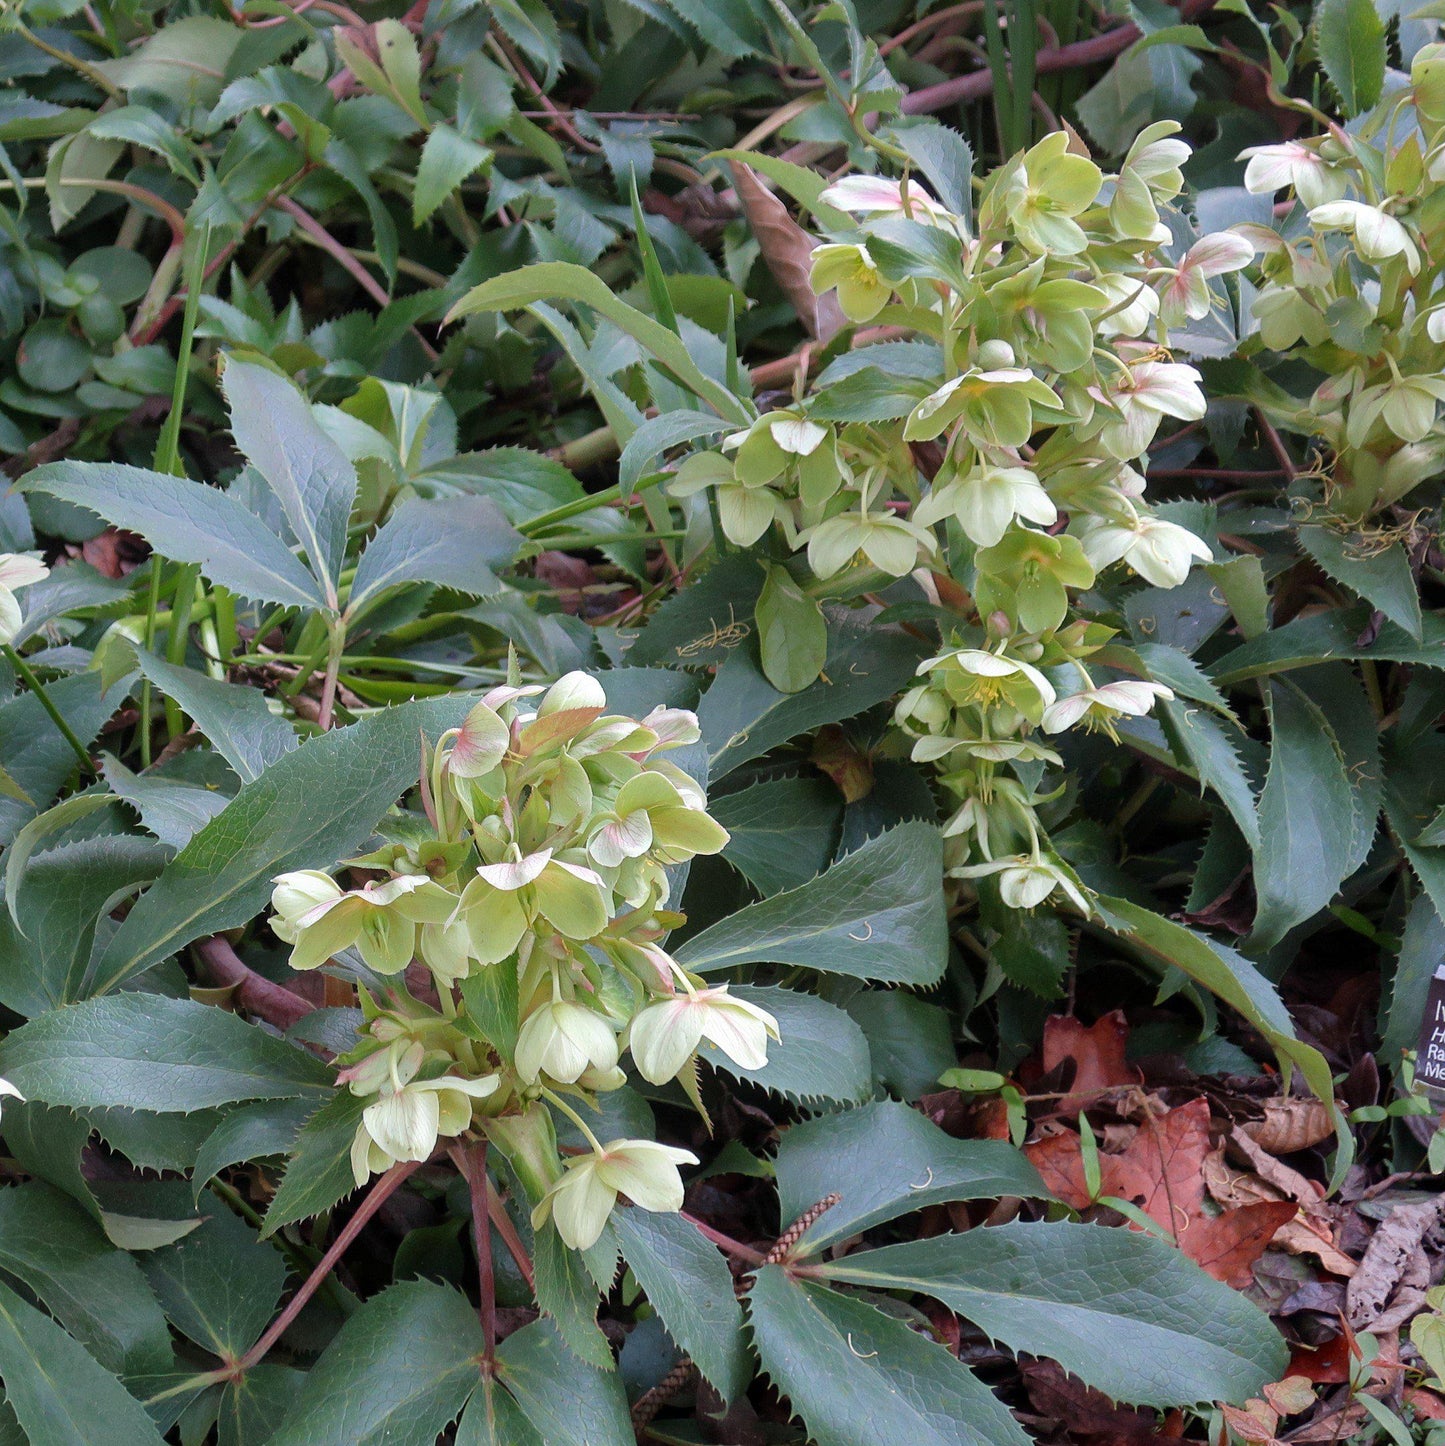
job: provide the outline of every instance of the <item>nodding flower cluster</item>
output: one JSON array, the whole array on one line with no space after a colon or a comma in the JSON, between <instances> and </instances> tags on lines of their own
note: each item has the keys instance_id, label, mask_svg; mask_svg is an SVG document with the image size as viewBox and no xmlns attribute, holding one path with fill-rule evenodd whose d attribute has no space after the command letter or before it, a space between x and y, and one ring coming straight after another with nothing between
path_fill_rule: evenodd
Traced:
<instances>
[{"instance_id":1,"label":"nodding flower cluster","mask_svg":"<svg viewBox=\"0 0 1445 1446\"><path fill-rule=\"evenodd\" d=\"M1068 133L1051 134L994 171L979 191L976 220L951 211L917 182L854 175L821 193L828 217L855 217L853 229L834 232L813 251L813 289L833 292L848 319L894 324L912 335L900 345L863 346L828 366L809 393L682 463L671 486L675 496L711 491L724 534L744 546L773 530L823 581L854 575L871 585L924 568L951 574L970 596L979 625L963 629L922 671L896 713L920 760L934 762L957 805L947 826L954 877L994 876L1004 902L1027 909L1057 893L1087 911L1086 891L1046 846L1024 764L1060 761L1035 735L1081 724L1110 731L1117 718L1142 715L1171 690L1155 682L1090 674L1083 661L1106 642L1110 631L1077 616L1077 595L1119 563L1154 587L1176 587L1211 548L1146 501L1142 459L1165 421L1192 423L1206 414L1200 373L1168 353L1169 327L1203 320L1222 299L1218 278L1246 267L1255 255L1250 241L1232 232L1195 237L1176 206L1189 149L1163 121L1141 133L1116 174L1106 174Z\"/></svg>"},{"instance_id":2,"label":"nodding flower cluster","mask_svg":"<svg viewBox=\"0 0 1445 1446\"><path fill-rule=\"evenodd\" d=\"M351 889L320 872L298 871L275 879L273 930L292 947L292 966L309 970L352 948L383 987L360 990L365 1022L358 1045L341 1059L340 1083L366 1101L351 1153L357 1184L398 1161L426 1160L442 1139L472 1133L499 1146L532 1196L537 1227L550 1217L566 1244L582 1250L596 1242L620 1193L648 1210L677 1210L683 1201L679 1165L694 1157L646 1139L596 1140L579 1109L624 1084L623 1053L642 1077L656 1085L677 1079L696 1101L698 1050L714 1047L745 1068L762 1067L777 1024L764 1010L685 971L660 942L683 918L669 908L669 868L722 849L729 835L707 812L704 789L663 755L700 738L695 716L686 710L659 708L640 720L608 712L603 684L585 673L571 673L549 688L508 686L493 690L425 756L422 781L427 824L414 817L403 836L349 865L374 876ZM578 1156L559 1153L553 1110L573 1121L590 1148Z\"/></svg>"},{"instance_id":3,"label":"nodding flower cluster","mask_svg":"<svg viewBox=\"0 0 1445 1446\"><path fill-rule=\"evenodd\" d=\"M1303 362L1321 378L1311 394L1297 398L1276 384L1251 397L1280 427L1324 444L1316 500L1340 520L1356 524L1384 510L1445 469L1445 427L1439 415L1445 384L1445 44L1422 46L1411 64L1411 84L1390 94L1362 124L1347 131L1333 125L1319 138L1262 146L1247 151L1246 187L1272 197L1283 191L1298 204L1279 230L1255 225L1238 227L1261 254L1260 287L1252 306L1254 329L1245 346L1247 356L1280 354Z\"/></svg>"}]
</instances>

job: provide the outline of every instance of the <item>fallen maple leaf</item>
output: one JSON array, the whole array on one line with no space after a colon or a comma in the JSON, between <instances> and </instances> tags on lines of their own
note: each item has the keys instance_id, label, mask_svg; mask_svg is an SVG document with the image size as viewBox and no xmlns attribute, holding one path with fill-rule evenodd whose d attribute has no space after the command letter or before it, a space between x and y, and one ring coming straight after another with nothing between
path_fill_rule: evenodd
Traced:
<instances>
[{"instance_id":1,"label":"fallen maple leaf","mask_svg":"<svg viewBox=\"0 0 1445 1446\"><path fill-rule=\"evenodd\" d=\"M1099 1197L1113 1196L1131 1202L1173 1235L1182 1251L1217 1279L1238 1287L1250 1284L1250 1269L1280 1227L1295 1218L1298 1208L1294 1202L1264 1200L1211 1216L1205 1208L1205 1163L1211 1152L1209 1103L1201 1097L1155 1118L1147 1117L1122 1153L1099 1152ZM1081 1141L1073 1131L1060 1131L1023 1147L1052 1193L1078 1210L1096 1202L1085 1181Z\"/></svg>"},{"instance_id":2,"label":"fallen maple leaf","mask_svg":"<svg viewBox=\"0 0 1445 1446\"><path fill-rule=\"evenodd\" d=\"M1087 1026L1072 1016L1052 1016L1045 1021L1041 1049L1042 1070L1049 1075L1068 1059L1074 1061L1075 1069L1069 1092L1060 1102L1060 1111L1070 1115L1085 1107L1102 1092L1109 1089L1136 1084L1140 1078L1139 1072L1127 1064L1125 1057L1128 1027L1123 1011L1114 1010Z\"/></svg>"}]
</instances>

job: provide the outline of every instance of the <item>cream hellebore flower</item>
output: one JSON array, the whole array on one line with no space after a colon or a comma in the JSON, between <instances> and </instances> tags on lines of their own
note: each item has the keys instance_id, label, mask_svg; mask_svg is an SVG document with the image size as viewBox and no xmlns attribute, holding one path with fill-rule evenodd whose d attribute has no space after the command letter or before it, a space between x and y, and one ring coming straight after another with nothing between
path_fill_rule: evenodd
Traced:
<instances>
[{"instance_id":1,"label":"cream hellebore flower","mask_svg":"<svg viewBox=\"0 0 1445 1446\"><path fill-rule=\"evenodd\" d=\"M49 569L36 557L30 554L18 554L0 553L0 644L9 644L19 632L22 625L22 612L14 594L17 589L41 581L49 575Z\"/></svg>"},{"instance_id":2,"label":"cream hellebore flower","mask_svg":"<svg viewBox=\"0 0 1445 1446\"><path fill-rule=\"evenodd\" d=\"M1309 212L1310 223L1320 230L1346 232L1353 236L1356 249L1365 260L1380 264L1396 256L1402 256L1411 275L1418 273L1420 266L1419 252L1407 229L1399 220L1376 207L1357 201L1339 200L1315 206Z\"/></svg>"},{"instance_id":3,"label":"cream hellebore flower","mask_svg":"<svg viewBox=\"0 0 1445 1446\"><path fill-rule=\"evenodd\" d=\"M1303 142L1293 140L1278 144L1253 147L1242 151L1238 158L1248 160L1244 180L1245 188L1253 194L1272 194L1286 187L1293 187L1304 205L1311 208L1344 198L1348 187L1348 172L1327 162L1315 148Z\"/></svg>"},{"instance_id":4,"label":"cream hellebore flower","mask_svg":"<svg viewBox=\"0 0 1445 1446\"><path fill-rule=\"evenodd\" d=\"M566 938L590 939L602 931L608 920L606 883L592 869L554 857L550 847L521 858L481 865L463 891L456 911L467 927L474 957L482 964L495 963L511 955L538 914Z\"/></svg>"},{"instance_id":5,"label":"cream hellebore flower","mask_svg":"<svg viewBox=\"0 0 1445 1446\"><path fill-rule=\"evenodd\" d=\"M678 1165L699 1163L691 1152L643 1140L616 1139L583 1157L568 1160L562 1177L552 1185L532 1212L532 1227L537 1230L550 1217L563 1241L573 1249L586 1250L596 1243L619 1196L624 1195L636 1205L651 1212L676 1212L682 1208L684 1193Z\"/></svg>"},{"instance_id":6,"label":"cream hellebore flower","mask_svg":"<svg viewBox=\"0 0 1445 1446\"><path fill-rule=\"evenodd\" d=\"M1198 321L1209 315L1213 300L1209 282L1211 278L1243 269L1254 257L1254 247L1245 237L1229 232L1220 232L1203 237L1188 250L1174 276L1163 289L1162 306L1164 320L1171 325L1178 324L1184 317Z\"/></svg>"},{"instance_id":7,"label":"cream hellebore flower","mask_svg":"<svg viewBox=\"0 0 1445 1446\"><path fill-rule=\"evenodd\" d=\"M630 1050L640 1074L651 1083L662 1084L674 1078L706 1039L744 1069L760 1069L767 1063L767 1041L780 1039L776 1019L764 1009L729 994L727 984L697 990L687 987L685 992L647 1006L631 1021Z\"/></svg>"},{"instance_id":8,"label":"cream hellebore flower","mask_svg":"<svg viewBox=\"0 0 1445 1446\"><path fill-rule=\"evenodd\" d=\"M1121 560L1147 581L1160 588L1172 588L1184 583L1194 559L1209 561L1213 554L1204 542L1185 528L1161 518L1145 515L1128 521L1115 517L1091 517L1083 520L1078 535L1087 556L1097 571Z\"/></svg>"},{"instance_id":9,"label":"cream hellebore flower","mask_svg":"<svg viewBox=\"0 0 1445 1446\"><path fill-rule=\"evenodd\" d=\"M826 520L809 531L807 547L809 564L818 578L827 579L848 566L859 553L882 572L901 578L915 567L921 549L925 554L933 551L934 539L924 528L915 523L888 513L861 513L848 511Z\"/></svg>"},{"instance_id":10,"label":"cream hellebore flower","mask_svg":"<svg viewBox=\"0 0 1445 1446\"><path fill-rule=\"evenodd\" d=\"M1097 278L1094 284L1106 297L1104 313L1095 323L1098 333L1103 336L1137 337L1143 334L1158 315L1160 308L1159 297L1144 280L1124 275L1108 275Z\"/></svg>"},{"instance_id":11,"label":"cream hellebore flower","mask_svg":"<svg viewBox=\"0 0 1445 1446\"><path fill-rule=\"evenodd\" d=\"M1017 855L1004 859L949 869L949 877L974 878L998 875L1001 899L1011 908L1029 910L1044 902L1057 888L1087 917L1093 912L1088 900L1067 869L1034 853Z\"/></svg>"},{"instance_id":12,"label":"cream hellebore flower","mask_svg":"<svg viewBox=\"0 0 1445 1446\"><path fill-rule=\"evenodd\" d=\"M944 687L958 703L990 708L1006 704L1034 724L1038 723L1045 708L1055 701L1056 693L1044 674L1030 664L1001 654L973 648L959 648L919 664L920 674L943 668Z\"/></svg>"},{"instance_id":13,"label":"cream hellebore flower","mask_svg":"<svg viewBox=\"0 0 1445 1446\"><path fill-rule=\"evenodd\" d=\"M618 1065L619 1049L616 1033L606 1019L596 1011L573 1001L557 999L538 1008L527 1018L519 1033L515 1053L516 1072L529 1084L543 1074L560 1083L573 1084L589 1069L608 1071Z\"/></svg>"},{"instance_id":14,"label":"cream hellebore flower","mask_svg":"<svg viewBox=\"0 0 1445 1446\"><path fill-rule=\"evenodd\" d=\"M417 947L417 925L438 924L450 917L458 901L439 884L425 877L410 874L345 892L324 872L305 870L286 873L274 878L272 927L278 938L293 945L290 963L298 971L316 968L354 944L367 964L380 974L398 973L410 963Z\"/></svg>"},{"instance_id":15,"label":"cream hellebore flower","mask_svg":"<svg viewBox=\"0 0 1445 1446\"><path fill-rule=\"evenodd\" d=\"M1095 687L1091 685L1074 694L1058 699L1043 712L1042 727L1048 733L1059 733L1083 721L1086 727L1097 727L1112 735L1112 723L1120 716L1142 717L1148 714L1158 699L1172 699L1175 695L1169 687L1150 681L1120 680Z\"/></svg>"},{"instance_id":16,"label":"cream hellebore flower","mask_svg":"<svg viewBox=\"0 0 1445 1446\"><path fill-rule=\"evenodd\" d=\"M355 1183L362 1186L371 1174L382 1172L399 1161L423 1161L429 1158L439 1138L459 1135L472 1123L472 1101L492 1095L500 1084L496 1075L473 1079L444 1075L428 1080L411 1080L397 1088L384 1088L378 1098L363 1110L362 1120L352 1144L351 1161Z\"/></svg>"},{"instance_id":17,"label":"cream hellebore flower","mask_svg":"<svg viewBox=\"0 0 1445 1446\"><path fill-rule=\"evenodd\" d=\"M1057 508L1033 472L1023 465L1002 467L982 464L937 486L912 511L912 521L928 527L948 516L955 518L965 535L980 548L998 543L1016 516L1047 526L1057 521Z\"/></svg>"},{"instance_id":18,"label":"cream hellebore flower","mask_svg":"<svg viewBox=\"0 0 1445 1446\"><path fill-rule=\"evenodd\" d=\"M1120 414L1119 418L1105 420L1099 439L1112 455L1121 460L1136 458L1148 449L1164 414L1191 422L1203 418L1207 409L1198 369L1184 364L1155 361L1143 361L1133 365L1127 385L1116 378L1107 390L1095 391L1095 395L1115 408Z\"/></svg>"},{"instance_id":19,"label":"cream hellebore flower","mask_svg":"<svg viewBox=\"0 0 1445 1446\"><path fill-rule=\"evenodd\" d=\"M938 202L927 190L911 179L904 183L880 176L852 175L841 178L823 190L819 198L824 204L852 215L894 215L907 216L916 221L953 230L961 228L963 223Z\"/></svg>"},{"instance_id":20,"label":"cream hellebore flower","mask_svg":"<svg viewBox=\"0 0 1445 1446\"><path fill-rule=\"evenodd\" d=\"M893 287L882 275L864 243L830 243L818 246L812 253L810 284L816 295L836 289L839 306L849 320L860 323L869 321L880 312L892 296Z\"/></svg>"},{"instance_id":21,"label":"cream hellebore flower","mask_svg":"<svg viewBox=\"0 0 1445 1446\"><path fill-rule=\"evenodd\" d=\"M1140 132L1126 155L1122 169L1132 172L1147 183L1152 193L1160 199L1171 199L1183 190L1184 178L1181 169L1193 153L1187 143L1171 138L1183 129L1177 121L1165 120L1153 123Z\"/></svg>"},{"instance_id":22,"label":"cream hellebore flower","mask_svg":"<svg viewBox=\"0 0 1445 1446\"><path fill-rule=\"evenodd\" d=\"M1009 178L1004 201L1020 242L1035 254L1069 256L1085 251L1089 240L1074 218L1094 204L1102 185L1103 174L1091 160L1070 151L1070 136L1061 130L1047 135L1025 153Z\"/></svg>"},{"instance_id":23,"label":"cream hellebore flower","mask_svg":"<svg viewBox=\"0 0 1445 1446\"><path fill-rule=\"evenodd\" d=\"M652 853L664 862L682 862L698 854L716 854L730 841L728 832L705 812L705 799L700 790L684 790L656 765L635 775L619 789L610 816L604 816L587 844L588 856L601 868L618 868L628 859Z\"/></svg>"}]
</instances>

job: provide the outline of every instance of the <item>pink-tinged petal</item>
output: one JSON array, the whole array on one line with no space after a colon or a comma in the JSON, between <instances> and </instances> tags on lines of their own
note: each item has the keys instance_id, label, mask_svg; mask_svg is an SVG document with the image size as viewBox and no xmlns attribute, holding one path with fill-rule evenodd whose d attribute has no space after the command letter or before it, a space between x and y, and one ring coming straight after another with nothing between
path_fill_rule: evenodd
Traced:
<instances>
[{"instance_id":1,"label":"pink-tinged petal","mask_svg":"<svg viewBox=\"0 0 1445 1446\"><path fill-rule=\"evenodd\" d=\"M534 882L542 873L551 860L552 849L543 849L520 860L478 866L477 875L497 889L508 892L514 891Z\"/></svg>"},{"instance_id":2,"label":"pink-tinged petal","mask_svg":"<svg viewBox=\"0 0 1445 1446\"><path fill-rule=\"evenodd\" d=\"M449 770L461 777L479 777L495 769L502 761L511 742L511 728L492 708L480 702L469 713L453 745L448 761Z\"/></svg>"},{"instance_id":3,"label":"pink-tinged petal","mask_svg":"<svg viewBox=\"0 0 1445 1446\"><path fill-rule=\"evenodd\" d=\"M697 1048L701 1037L701 1022L685 995L648 1006L633 1019L630 1031L630 1049L639 1073L651 1083L662 1084L674 1078Z\"/></svg>"},{"instance_id":4,"label":"pink-tinged petal","mask_svg":"<svg viewBox=\"0 0 1445 1446\"><path fill-rule=\"evenodd\" d=\"M42 581L49 575L49 568L37 558L26 554L0 554L0 587L12 590Z\"/></svg>"}]
</instances>

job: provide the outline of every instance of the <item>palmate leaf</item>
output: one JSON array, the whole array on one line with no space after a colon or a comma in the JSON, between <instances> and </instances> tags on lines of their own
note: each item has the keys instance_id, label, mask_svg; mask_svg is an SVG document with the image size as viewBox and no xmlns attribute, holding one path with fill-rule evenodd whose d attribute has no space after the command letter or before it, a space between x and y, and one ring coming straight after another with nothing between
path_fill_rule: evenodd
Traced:
<instances>
[{"instance_id":1,"label":"palmate leaf","mask_svg":"<svg viewBox=\"0 0 1445 1446\"><path fill-rule=\"evenodd\" d=\"M869 1304L813 1283L793 1280L778 1266L761 1268L748 1298L749 1320L763 1368L803 1419L816 1446L1026 1446L1029 1438L990 1389L944 1347Z\"/></svg>"},{"instance_id":2,"label":"palmate leaf","mask_svg":"<svg viewBox=\"0 0 1445 1446\"><path fill-rule=\"evenodd\" d=\"M795 1259L815 1255L831 1244L910 1211L945 1202L1013 1196L1048 1199L1048 1192L1034 1167L1017 1149L1003 1141L953 1139L920 1113L896 1101L880 1101L847 1112L819 1115L783 1132L776 1167L782 1220L789 1224L826 1194L838 1192L842 1199L813 1224L793 1252Z\"/></svg>"},{"instance_id":3,"label":"palmate leaf","mask_svg":"<svg viewBox=\"0 0 1445 1446\"><path fill-rule=\"evenodd\" d=\"M94 512L113 525L139 534L166 558L198 565L205 577L243 597L270 604L313 610L326 606L327 594L281 539L235 499L217 489L157 472L121 464L68 462L50 463L27 474L20 485L27 491L40 491Z\"/></svg>"},{"instance_id":4,"label":"palmate leaf","mask_svg":"<svg viewBox=\"0 0 1445 1446\"><path fill-rule=\"evenodd\" d=\"M869 840L812 881L744 908L690 939L675 952L679 962L702 974L753 962L792 964L869 980L928 985L938 979L946 964L947 930L942 891L942 843L936 827L911 821Z\"/></svg>"},{"instance_id":5,"label":"palmate leaf","mask_svg":"<svg viewBox=\"0 0 1445 1446\"><path fill-rule=\"evenodd\" d=\"M1184 1403L1243 1400L1283 1374L1289 1350L1268 1317L1240 1293L1212 1279L1177 1250L1144 1232L1064 1222L1039 1222L978 1229L853 1254L818 1267L828 1279L879 1290L930 1294L1014 1351L1056 1360L1071 1374L1114 1399L1131 1404L1164 1406Z\"/></svg>"},{"instance_id":6,"label":"palmate leaf","mask_svg":"<svg viewBox=\"0 0 1445 1446\"><path fill-rule=\"evenodd\" d=\"M414 498L402 504L371 541L358 564L348 606L348 616L356 618L390 589L408 583L423 583L451 588L472 596L489 596L502 588L492 569L513 559L522 541L490 498L462 496L432 501Z\"/></svg>"},{"instance_id":7,"label":"palmate leaf","mask_svg":"<svg viewBox=\"0 0 1445 1446\"><path fill-rule=\"evenodd\" d=\"M337 584L345 557L347 525L359 482L354 467L312 413L309 403L290 381L264 365L227 357L222 374L222 385L229 403L231 427L235 441L276 495L315 575L322 580L328 604L335 606Z\"/></svg>"}]
</instances>

